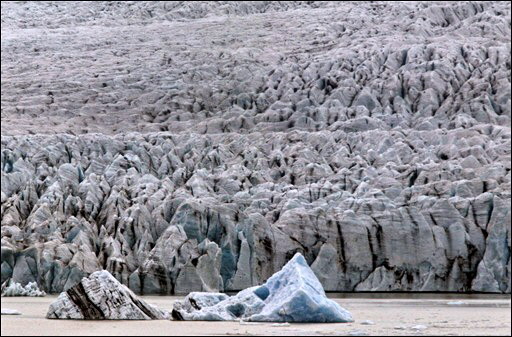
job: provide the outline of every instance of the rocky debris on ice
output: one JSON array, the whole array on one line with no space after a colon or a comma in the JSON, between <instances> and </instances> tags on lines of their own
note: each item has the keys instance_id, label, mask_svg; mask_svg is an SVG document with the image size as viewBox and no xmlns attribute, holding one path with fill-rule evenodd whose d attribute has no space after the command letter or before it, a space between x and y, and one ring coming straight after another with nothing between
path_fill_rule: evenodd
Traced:
<instances>
[{"instance_id":1,"label":"rocky debris on ice","mask_svg":"<svg viewBox=\"0 0 512 337\"><path fill-rule=\"evenodd\" d=\"M1 291L1 296L4 297L27 296L28 297L42 297L46 295L46 293L38 288L37 282L29 282L27 285L23 286L19 283L13 281L12 279L8 279L2 284Z\"/></svg>"},{"instance_id":2,"label":"rocky debris on ice","mask_svg":"<svg viewBox=\"0 0 512 337\"><path fill-rule=\"evenodd\" d=\"M511 105L510 2L253 2L249 3L131 2L70 3L70 2L2 2L1 243L1 283L10 278L24 285L35 281L46 293L64 292L95 271L105 269L136 293L172 295L200 291L217 292L236 291L263 283L297 252L302 253L326 291L434 291L510 293L511 266L510 251Z\"/></svg>"},{"instance_id":3,"label":"rocky debris on ice","mask_svg":"<svg viewBox=\"0 0 512 337\"><path fill-rule=\"evenodd\" d=\"M278 322L341 323L353 321L351 314L333 301L327 298L321 284L302 255L298 253L278 272L272 276L262 285L246 289L231 297L216 293L191 293L183 301L175 303L172 313L173 320L227 321L240 320L255 322Z\"/></svg>"},{"instance_id":4,"label":"rocky debris on ice","mask_svg":"<svg viewBox=\"0 0 512 337\"><path fill-rule=\"evenodd\" d=\"M18 310L6 308L1 308L1 315L21 315L21 311L20 313Z\"/></svg>"},{"instance_id":5,"label":"rocky debris on ice","mask_svg":"<svg viewBox=\"0 0 512 337\"><path fill-rule=\"evenodd\" d=\"M56 301L51 304L46 317L50 319L75 319L98 320L163 320L169 318L169 313L154 306L140 299L130 290L125 286L120 283L108 272L104 270L92 273L89 277L81 279L81 282L64 292L60 294Z\"/></svg>"}]
</instances>

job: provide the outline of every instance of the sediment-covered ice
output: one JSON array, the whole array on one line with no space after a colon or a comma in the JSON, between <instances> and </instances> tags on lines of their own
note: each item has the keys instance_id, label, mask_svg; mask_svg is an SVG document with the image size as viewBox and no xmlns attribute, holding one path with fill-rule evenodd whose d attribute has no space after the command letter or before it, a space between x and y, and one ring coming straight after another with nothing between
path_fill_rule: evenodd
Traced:
<instances>
[{"instance_id":1,"label":"sediment-covered ice","mask_svg":"<svg viewBox=\"0 0 512 337\"><path fill-rule=\"evenodd\" d=\"M353 321L351 314L333 301L328 299L321 284L302 255L298 253L278 272L262 285L246 289L231 297L216 293L191 293L181 302L176 303L171 314L174 320L204 320L208 321L229 320L239 320L261 322L290 322L341 323Z\"/></svg>"},{"instance_id":2,"label":"sediment-covered ice","mask_svg":"<svg viewBox=\"0 0 512 337\"><path fill-rule=\"evenodd\" d=\"M168 312L159 309L138 298L134 293L125 286L121 284L107 271L103 270L92 273L89 277L81 279L81 282L61 294L50 306L46 317L52 319L75 319L98 320L158 320L167 319L170 317Z\"/></svg>"},{"instance_id":3,"label":"sediment-covered ice","mask_svg":"<svg viewBox=\"0 0 512 337\"><path fill-rule=\"evenodd\" d=\"M96 270L105 269L138 294L187 294L193 291L236 291L263 283L299 251L327 291L452 291L510 292L511 53L510 2L109 2L80 3L58 2L2 2L1 151L1 281L10 278L23 285L36 281L45 292L62 293Z\"/></svg>"}]
</instances>

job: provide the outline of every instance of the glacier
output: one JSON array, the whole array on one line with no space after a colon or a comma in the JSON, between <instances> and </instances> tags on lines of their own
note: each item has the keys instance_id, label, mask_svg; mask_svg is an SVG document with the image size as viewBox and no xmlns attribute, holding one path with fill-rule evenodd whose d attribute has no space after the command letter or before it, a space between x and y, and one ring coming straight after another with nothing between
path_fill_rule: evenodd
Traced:
<instances>
[{"instance_id":1,"label":"glacier","mask_svg":"<svg viewBox=\"0 0 512 337\"><path fill-rule=\"evenodd\" d=\"M104 269L137 294L183 295L192 292L236 292L265 282L299 251L304 256L326 291L474 292L511 293L511 2L336 2L332 1L254 2L3 2L2 9L1 143L0 160L1 194L1 278L25 285L34 281L45 293L56 294L66 291L94 272Z\"/></svg>"}]
</instances>

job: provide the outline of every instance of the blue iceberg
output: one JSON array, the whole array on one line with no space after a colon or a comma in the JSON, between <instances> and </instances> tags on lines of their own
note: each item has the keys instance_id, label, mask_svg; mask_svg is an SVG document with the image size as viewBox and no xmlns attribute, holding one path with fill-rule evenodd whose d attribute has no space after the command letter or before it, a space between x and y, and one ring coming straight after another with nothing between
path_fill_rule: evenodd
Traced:
<instances>
[{"instance_id":1,"label":"blue iceberg","mask_svg":"<svg viewBox=\"0 0 512 337\"><path fill-rule=\"evenodd\" d=\"M338 323L353 322L352 315L335 302L327 298L321 284L301 254L297 253L281 270L268 279L266 283L262 285L246 289L231 297L217 293L201 293L197 292L191 293L182 301L175 304L172 313L173 319L178 320L220 321L239 320L257 322L288 322L317 323Z\"/></svg>"}]
</instances>

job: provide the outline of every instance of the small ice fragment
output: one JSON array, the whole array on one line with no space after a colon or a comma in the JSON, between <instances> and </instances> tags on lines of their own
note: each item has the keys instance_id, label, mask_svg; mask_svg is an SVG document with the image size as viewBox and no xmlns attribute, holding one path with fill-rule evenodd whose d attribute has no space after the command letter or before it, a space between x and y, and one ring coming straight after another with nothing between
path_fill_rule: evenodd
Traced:
<instances>
[{"instance_id":1,"label":"small ice fragment","mask_svg":"<svg viewBox=\"0 0 512 337\"><path fill-rule=\"evenodd\" d=\"M348 332L348 335L351 336L367 336L369 335L366 331L362 330L352 330Z\"/></svg>"},{"instance_id":2,"label":"small ice fragment","mask_svg":"<svg viewBox=\"0 0 512 337\"><path fill-rule=\"evenodd\" d=\"M1 315L21 315L21 312L18 311L13 309L3 308L1 310Z\"/></svg>"},{"instance_id":3,"label":"small ice fragment","mask_svg":"<svg viewBox=\"0 0 512 337\"><path fill-rule=\"evenodd\" d=\"M360 323L362 325L375 325L375 322L374 322L370 320L365 320Z\"/></svg>"},{"instance_id":4,"label":"small ice fragment","mask_svg":"<svg viewBox=\"0 0 512 337\"><path fill-rule=\"evenodd\" d=\"M465 302L461 301L451 301L446 304L451 305L462 305L466 304Z\"/></svg>"},{"instance_id":5,"label":"small ice fragment","mask_svg":"<svg viewBox=\"0 0 512 337\"><path fill-rule=\"evenodd\" d=\"M397 330L406 330L407 328L406 326L402 325L398 326L395 326L394 329Z\"/></svg>"},{"instance_id":6,"label":"small ice fragment","mask_svg":"<svg viewBox=\"0 0 512 337\"><path fill-rule=\"evenodd\" d=\"M290 324L286 322L284 323L275 323L270 326L274 327L289 327L290 325Z\"/></svg>"},{"instance_id":7,"label":"small ice fragment","mask_svg":"<svg viewBox=\"0 0 512 337\"><path fill-rule=\"evenodd\" d=\"M260 325L264 323L258 322L250 322L242 320L240 320L239 323L241 325Z\"/></svg>"},{"instance_id":8,"label":"small ice fragment","mask_svg":"<svg viewBox=\"0 0 512 337\"><path fill-rule=\"evenodd\" d=\"M410 328L413 330L424 330L428 328L427 326L423 325L416 325Z\"/></svg>"}]
</instances>

